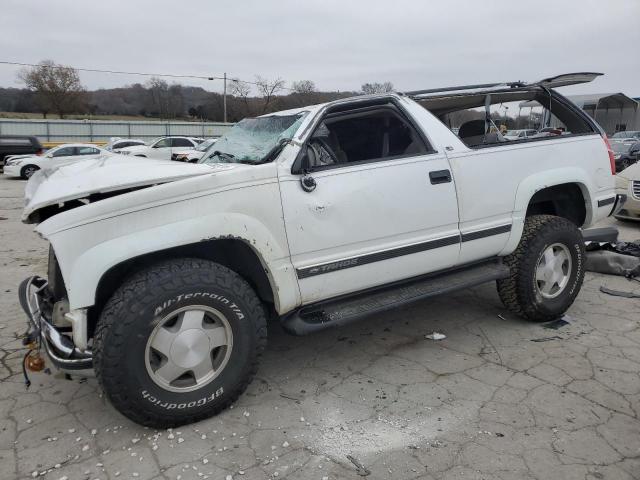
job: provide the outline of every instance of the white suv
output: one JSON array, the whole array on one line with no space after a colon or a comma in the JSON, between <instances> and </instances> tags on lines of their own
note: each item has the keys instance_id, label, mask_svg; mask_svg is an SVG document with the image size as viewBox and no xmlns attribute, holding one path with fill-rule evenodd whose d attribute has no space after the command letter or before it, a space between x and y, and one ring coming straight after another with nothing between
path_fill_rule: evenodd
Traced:
<instances>
[{"instance_id":1,"label":"white suv","mask_svg":"<svg viewBox=\"0 0 640 480\"><path fill-rule=\"evenodd\" d=\"M35 178L28 186L23 221L40 224L35 229L51 243L48 279L33 276L22 283L19 296L32 325L31 340L39 340L55 365L65 369L93 368L108 398L124 415L142 424L160 428L195 421L217 413L237 399L254 376L266 342L268 317L280 322L287 331L298 335L343 325L370 314L447 292L495 280L500 298L508 309L532 321L548 321L562 315L576 298L584 277L585 253L581 229L617 211L621 198L615 194L613 154L601 129L593 120L551 87L592 80L598 74L574 74L527 84L518 82L356 97L239 121L199 163L158 162L152 170L135 158L121 157L83 173L82 182L63 167L46 178ZM495 131L494 110L507 101L537 101L551 109L538 126L564 128L564 134L507 141ZM73 201L91 197L91 203Z\"/></svg>"}]
</instances>

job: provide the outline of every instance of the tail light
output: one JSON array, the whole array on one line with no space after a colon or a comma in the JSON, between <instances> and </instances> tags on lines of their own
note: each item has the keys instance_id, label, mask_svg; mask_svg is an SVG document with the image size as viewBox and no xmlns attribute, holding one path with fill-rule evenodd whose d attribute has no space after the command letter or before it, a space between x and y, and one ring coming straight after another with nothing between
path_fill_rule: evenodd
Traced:
<instances>
[{"instance_id":1,"label":"tail light","mask_svg":"<svg viewBox=\"0 0 640 480\"><path fill-rule=\"evenodd\" d=\"M610 162L611 171L612 175L616 175L616 169L614 153L608 138L604 133L602 137L607 148Z\"/></svg>"}]
</instances>

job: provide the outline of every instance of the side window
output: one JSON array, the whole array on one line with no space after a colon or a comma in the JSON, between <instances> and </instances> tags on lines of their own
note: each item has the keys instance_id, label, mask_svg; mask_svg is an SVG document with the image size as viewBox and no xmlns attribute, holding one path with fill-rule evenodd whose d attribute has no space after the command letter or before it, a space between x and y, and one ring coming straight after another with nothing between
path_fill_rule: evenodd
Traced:
<instances>
[{"instance_id":1,"label":"side window","mask_svg":"<svg viewBox=\"0 0 640 480\"><path fill-rule=\"evenodd\" d=\"M171 144L172 147L181 147L192 148L194 147L193 143L189 140L185 138L173 138Z\"/></svg>"},{"instance_id":2,"label":"side window","mask_svg":"<svg viewBox=\"0 0 640 480\"><path fill-rule=\"evenodd\" d=\"M351 163L422 154L427 152L425 145L415 130L392 109L385 108L361 113L351 113L347 112L334 116L329 115L315 130L308 143L308 154L311 167Z\"/></svg>"},{"instance_id":3,"label":"side window","mask_svg":"<svg viewBox=\"0 0 640 480\"><path fill-rule=\"evenodd\" d=\"M462 109L457 109L454 103L449 106L442 98L432 111L427 102L435 102L431 99L422 102L423 106L434 113L453 131L457 131L458 136L469 148L478 148L503 144L507 142L536 140L576 134L593 133L593 129L585 120L569 107L557 99L539 91L524 91L520 92L497 92L488 94L471 94L462 101L458 99L459 104L466 103L469 107ZM509 131L525 130L521 133L509 135Z\"/></svg>"},{"instance_id":4,"label":"side window","mask_svg":"<svg viewBox=\"0 0 640 480\"><path fill-rule=\"evenodd\" d=\"M171 139L169 138L163 138L155 143L152 148L167 148L171 146Z\"/></svg>"},{"instance_id":5,"label":"side window","mask_svg":"<svg viewBox=\"0 0 640 480\"><path fill-rule=\"evenodd\" d=\"M58 157L71 156L75 155L74 148L75 147L65 147L60 149L53 153L53 157Z\"/></svg>"},{"instance_id":6,"label":"side window","mask_svg":"<svg viewBox=\"0 0 640 480\"><path fill-rule=\"evenodd\" d=\"M99 150L95 148L91 147L77 147L77 155L91 155L98 154Z\"/></svg>"}]
</instances>

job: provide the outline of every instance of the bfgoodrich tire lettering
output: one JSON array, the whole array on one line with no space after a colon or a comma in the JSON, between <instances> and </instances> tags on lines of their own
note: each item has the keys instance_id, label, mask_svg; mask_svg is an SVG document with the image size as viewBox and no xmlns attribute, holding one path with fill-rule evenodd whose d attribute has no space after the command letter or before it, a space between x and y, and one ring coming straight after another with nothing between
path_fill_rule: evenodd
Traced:
<instances>
[{"instance_id":1,"label":"bfgoodrich tire lettering","mask_svg":"<svg viewBox=\"0 0 640 480\"><path fill-rule=\"evenodd\" d=\"M97 377L108 398L119 411L137 423L156 428L164 428L197 421L214 415L231 404L245 389L257 371L258 361L266 343L266 321L263 307L247 282L234 272L216 263L198 259L179 259L156 265L138 273L126 281L107 302L99 319L94 340L94 362ZM175 311L181 311L190 306L205 306L224 315L233 333L233 344L229 360L219 374L200 388L168 391L150 377L145 358L148 339L160 320Z\"/></svg>"},{"instance_id":2,"label":"bfgoodrich tire lettering","mask_svg":"<svg viewBox=\"0 0 640 480\"><path fill-rule=\"evenodd\" d=\"M526 218L522 237L517 249L510 255L504 258L504 262L510 267L511 274L508 278L497 282L499 296L506 307L511 311L532 321L549 321L562 315L572 305L583 283L585 250L581 233L575 224L563 218L546 215L537 215ZM552 298L545 298L541 293L536 277L536 271L543 254L558 245L564 246L570 257L567 263L571 268L568 280L560 293Z\"/></svg>"}]
</instances>

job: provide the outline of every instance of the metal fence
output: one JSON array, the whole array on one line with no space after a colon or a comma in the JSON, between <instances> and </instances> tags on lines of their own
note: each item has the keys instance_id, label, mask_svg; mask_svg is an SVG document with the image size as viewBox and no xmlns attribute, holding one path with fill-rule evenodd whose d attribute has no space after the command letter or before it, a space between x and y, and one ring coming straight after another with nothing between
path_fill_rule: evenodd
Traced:
<instances>
[{"instance_id":1,"label":"metal fence","mask_svg":"<svg viewBox=\"0 0 640 480\"><path fill-rule=\"evenodd\" d=\"M233 124L229 123L197 122L131 121L75 120L39 120L17 119L0 119L0 135L24 135L35 136L44 142L106 142L112 137L119 137L149 139L162 136L175 135L211 138L223 135Z\"/></svg>"}]
</instances>

